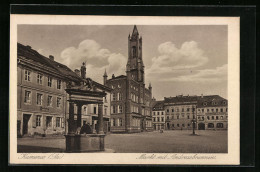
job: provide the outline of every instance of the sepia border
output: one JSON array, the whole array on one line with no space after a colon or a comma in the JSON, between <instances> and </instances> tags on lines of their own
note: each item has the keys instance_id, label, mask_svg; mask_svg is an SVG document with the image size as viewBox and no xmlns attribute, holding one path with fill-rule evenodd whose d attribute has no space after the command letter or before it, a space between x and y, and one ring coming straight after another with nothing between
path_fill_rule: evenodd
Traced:
<instances>
[{"instance_id":1,"label":"sepia border","mask_svg":"<svg viewBox=\"0 0 260 172\"><path fill-rule=\"evenodd\" d=\"M9 94L10 98L9 107L10 111L9 122L9 160L10 164L150 164L157 165L161 164L186 165L239 165L240 161L240 106L240 67L240 53L240 35L240 17L166 17L124 16L110 16L64 15L22 15L12 14L10 17L10 90ZM205 154L201 153L197 154L187 153L154 153L158 157L163 157L161 158L150 158L144 159L140 158L143 153L65 153L59 154L60 158L53 159L50 153L32 153L24 159L24 154L20 153L17 153L17 132L16 128L17 116L17 25L22 24L41 25L45 24L52 25L135 25L228 25L228 96L227 98L229 102L228 135L228 153L222 154L224 153ZM146 155L152 157L153 153L147 153Z\"/></svg>"}]
</instances>

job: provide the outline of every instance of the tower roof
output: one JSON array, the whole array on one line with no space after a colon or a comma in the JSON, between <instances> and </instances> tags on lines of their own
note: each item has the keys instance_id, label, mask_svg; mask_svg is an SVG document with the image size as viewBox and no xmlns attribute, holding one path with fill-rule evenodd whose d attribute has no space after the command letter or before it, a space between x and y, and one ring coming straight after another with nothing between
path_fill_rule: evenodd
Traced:
<instances>
[{"instance_id":1,"label":"tower roof","mask_svg":"<svg viewBox=\"0 0 260 172\"><path fill-rule=\"evenodd\" d=\"M132 37L135 36L139 35L136 25L134 25L133 32L132 33Z\"/></svg>"},{"instance_id":2,"label":"tower roof","mask_svg":"<svg viewBox=\"0 0 260 172\"><path fill-rule=\"evenodd\" d=\"M107 77L107 73L105 68L105 71L103 77Z\"/></svg>"}]
</instances>

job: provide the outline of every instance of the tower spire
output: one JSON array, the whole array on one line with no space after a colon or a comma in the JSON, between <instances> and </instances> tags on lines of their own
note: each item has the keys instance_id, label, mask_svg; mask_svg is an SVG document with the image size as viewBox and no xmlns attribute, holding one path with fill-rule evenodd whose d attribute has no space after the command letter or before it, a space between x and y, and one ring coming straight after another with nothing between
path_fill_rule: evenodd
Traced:
<instances>
[{"instance_id":1,"label":"tower spire","mask_svg":"<svg viewBox=\"0 0 260 172\"><path fill-rule=\"evenodd\" d=\"M107 79L108 75L107 77L106 68L103 76L103 84L106 85Z\"/></svg>"}]
</instances>

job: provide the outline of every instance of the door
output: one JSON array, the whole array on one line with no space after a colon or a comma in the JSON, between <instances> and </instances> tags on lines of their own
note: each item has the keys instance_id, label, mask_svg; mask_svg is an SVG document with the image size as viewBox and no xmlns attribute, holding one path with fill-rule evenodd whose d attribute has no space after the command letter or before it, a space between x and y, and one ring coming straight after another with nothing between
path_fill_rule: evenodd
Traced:
<instances>
[{"instance_id":1,"label":"door","mask_svg":"<svg viewBox=\"0 0 260 172\"><path fill-rule=\"evenodd\" d=\"M203 123L199 123L198 126L198 130L205 130L205 124Z\"/></svg>"},{"instance_id":2,"label":"door","mask_svg":"<svg viewBox=\"0 0 260 172\"><path fill-rule=\"evenodd\" d=\"M28 134L28 123L30 119L31 115L27 114L24 114L23 117L23 135Z\"/></svg>"}]
</instances>

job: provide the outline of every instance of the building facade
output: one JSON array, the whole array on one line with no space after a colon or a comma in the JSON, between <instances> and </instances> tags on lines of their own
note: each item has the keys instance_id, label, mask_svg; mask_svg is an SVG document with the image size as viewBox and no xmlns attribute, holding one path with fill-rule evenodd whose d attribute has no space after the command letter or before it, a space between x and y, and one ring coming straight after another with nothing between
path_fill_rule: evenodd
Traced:
<instances>
[{"instance_id":1,"label":"building facade","mask_svg":"<svg viewBox=\"0 0 260 172\"><path fill-rule=\"evenodd\" d=\"M129 133L134 132L149 131L153 131L151 114L152 91L151 83L147 89L145 86L145 79L144 66L142 56L142 37L140 37L136 26L135 25L131 36L129 33L128 42L128 61L126 67L126 75L114 76L114 73L111 79L107 79L107 75L105 71L104 78L104 84L114 90L111 92L111 132L122 132Z\"/></svg>"},{"instance_id":2,"label":"building facade","mask_svg":"<svg viewBox=\"0 0 260 172\"><path fill-rule=\"evenodd\" d=\"M53 55L48 58L41 55L30 47L18 43L17 48L17 106L17 131L18 135L52 134L57 133L64 133L65 129L65 119L67 95L66 94L66 83L70 80L77 83L80 79L77 75L65 66L54 61ZM65 71L69 76L65 78L60 71Z\"/></svg>"},{"instance_id":3,"label":"building facade","mask_svg":"<svg viewBox=\"0 0 260 172\"><path fill-rule=\"evenodd\" d=\"M25 46L19 43L17 45L17 132L18 136L50 134L63 134L66 132L68 115L69 111L68 95L66 92L67 85L70 83L82 83L91 81L94 89L106 92L107 94L103 101L103 114L105 130L103 131L108 131L110 115L110 93L111 89L88 78L86 78L86 70L85 65L82 65L80 73L74 72L66 66L55 61L53 55L48 58L43 56L29 46ZM82 123L90 123L95 131L96 124L97 122L98 106L93 104L94 105L86 105L82 107Z\"/></svg>"},{"instance_id":4,"label":"building facade","mask_svg":"<svg viewBox=\"0 0 260 172\"><path fill-rule=\"evenodd\" d=\"M165 98L164 103L164 105L166 113L166 129L181 129L179 130L186 129L192 129L192 119L196 119L196 112L195 110L197 102L197 97L195 96L186 96L180 95L178 96Z\"/></svg>"},{"instance_id":5,"label":"building facade","mask_svg":"<svg viewBox=\"0 0 260 172\"><path fill-rule=\"evenodd\" d=\"M228 127L228 104L227 100L217 95L209 96L203 96L203 95L198 99L197 110L197 128L200 130L208 129L209 130L211 129L216 130L227 129Z\"/></svg>"},{"instance_id":6,"label":"building facade","mask_svg":"<svg viewBox=\"0 0 260 172\"><path fill-rule=\"evenodd\" d=\"M165 116L164 101L156 101L156 103L153 107L152 111L153 115L152 118L153 116L153 124L154 130L158 130L165 129L165 118L166 120Z\"/></svg>"},{"instance_id":7,"label":"building facade","mask_svg":"<svg viewBox=\"0 0 260 172\"><path fill-rule=\"evenodd\" d=\"M165 97L163 102L159 102L163 105L165 113L165 129L168 130L188 130L193 128L193 120L195 123L195 129L202 130L206 130L215 129L213 130L228 129L228 101L225 99L217 95L197 96L187 96L179 95L175 97ZM156 115L158 108L156 104L153 108L153 114ZM153 125L158 125L158 122L153 120Z\"/></svg>"}]
</instances>

